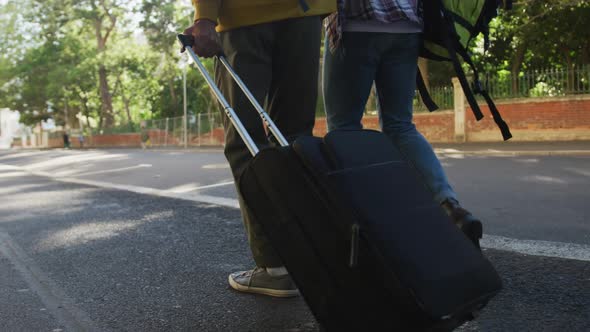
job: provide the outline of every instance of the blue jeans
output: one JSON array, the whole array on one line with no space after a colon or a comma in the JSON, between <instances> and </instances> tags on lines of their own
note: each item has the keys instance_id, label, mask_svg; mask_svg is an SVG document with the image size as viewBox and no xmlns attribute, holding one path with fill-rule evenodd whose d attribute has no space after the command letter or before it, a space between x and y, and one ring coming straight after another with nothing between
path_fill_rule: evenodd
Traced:
<instances>
[{"instance_id":1,"label":"blue jeans","mask_svg":"<svg viewBox=\"0 0 590 332\"><path fill-rule=\"evenodd\" d=\"M324 56L323 91L328 124L328 130L343 129L362 129L361 121L373 82L376 86L378 97L380 122L382 130L392 141L406 159L418 172L438 203L448 198L456 199L456 194L448 182L446 175L430 144L417 130L412 121L413 113L413 102L418 55L422 36L414 33L406 34L355 32L344 32L340 47L332 55L326 42Z\"/></svg>"}]
</instances>

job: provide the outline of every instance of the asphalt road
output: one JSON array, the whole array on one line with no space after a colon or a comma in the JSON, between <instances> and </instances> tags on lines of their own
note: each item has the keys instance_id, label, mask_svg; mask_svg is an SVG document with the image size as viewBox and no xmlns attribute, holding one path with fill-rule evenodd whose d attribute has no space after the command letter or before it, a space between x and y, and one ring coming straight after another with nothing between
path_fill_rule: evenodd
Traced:
<instances>
[{"instance_id":1,"label":"asphalt road","mask_svg":"<svg viewBox=\"0 0 590 332\"><path fill-rule=\"evenodd\" d=\"M227 275L233 271L252 267L229 170L220 150L184 151L98 150L76 151L50 150L0 152L0 331L317 331L316 323L301 299L279 299L239 294L227 288ZM590 331L590 206L590 155L583 153L533 153L497 153L490 148L475 148L464 153L450 145L438 151L449 176L465 205L485 221L485 252L502 276L505 288L476 321L462 327L460 331Z\"/></svg>"}]
</instances>

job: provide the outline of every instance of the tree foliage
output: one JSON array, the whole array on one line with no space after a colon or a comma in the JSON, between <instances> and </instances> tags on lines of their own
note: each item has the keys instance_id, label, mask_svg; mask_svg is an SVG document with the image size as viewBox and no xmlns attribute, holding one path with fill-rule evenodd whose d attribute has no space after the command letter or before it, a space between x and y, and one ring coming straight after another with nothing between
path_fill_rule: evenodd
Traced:
<instances>
[{"instance_id":1,"label":"tree foliage","mask_svg":"<svg viewBox=\"0 0 590 332\"><path fill-rule=\"evenodd\" d=\"M491 40L491 47L484 53L483 38L479 38L472 46L471 52L480 70L493 73L502 72L510 73L516 85L516 79L522 71L543 68L566 68L571 71L577 66L590 63L590 29L584 26L586 22L590 22L590 2L582 0L515 0L511 10L500 11L499 16L491 22L490 32ZM448 85L448 78L453 75L452 67L447 63L437 64L430 65L430 80L435 85Z\"/></svg>"},{"instance_id":2,"label":"tree foliage","mask_svg":"<svg viewBox=\"0 0 590 332\"><path fill-rule=\"evenodd\" d=\"M505 69L517 74L522 68L559 67L571 67L577 64L586 64L590 62L590 30L585 26L586 22L590 22L590 2L582 0L522 0L514 2L514 8L509 11L504 11L500 17L493 22L492 29L493 43L484 60L493 65L495 69Z\"/></svg>"},{"instance_id":3,"label":"tree foliage","mask_svg":"<svg viewBox=\"0 0 590 332\"><path fill-rule=\"evenodd\" d=\"M185 55L180 55L175 35L192 22L193 12L190 0L0 0L0 106L21 111L21 119L29 125L50 117L60 125L107 128L118 126L132 126L142 119L178 116L183 115L183 64L187 63ZM492 23L492 47L484 54L480 43L476 43L471 51L482 68L489 72L511 72L515 78L523 70L542 67L561 67L571 70L580 64L590 64L590 29L584 26L590 19L590 2L581 0L516 0L512 11L501 11L500 16ZM186 73L189 114L213 112L217 103L197 70L188 69ZM429 63L428 68L430 85L448 84L454 70L447 64ZM204 64L211 70L214 63L208 59Z\"/></svg>"}]
</instances>

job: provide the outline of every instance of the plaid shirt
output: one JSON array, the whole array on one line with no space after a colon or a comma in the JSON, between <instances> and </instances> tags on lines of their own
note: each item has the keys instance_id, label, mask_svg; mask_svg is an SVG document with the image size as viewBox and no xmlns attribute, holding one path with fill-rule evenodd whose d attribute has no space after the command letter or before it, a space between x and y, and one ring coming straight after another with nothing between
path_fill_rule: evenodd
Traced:
<instances>
[{"instance_id":1,"label":"plaid shirt","mask_svg":"<svg viewBox=\"0 0 590 332\"><path fill-rule=\"evenodd\" d=\"M419 0L337 0L337 5L338 11L327 17L324 22L331 53L339 46L342 35L342 28L346 20L367 20L390 23L402 20L406 20L419 23L423 23L419 13Z\"/></svg>"}]
</instances>

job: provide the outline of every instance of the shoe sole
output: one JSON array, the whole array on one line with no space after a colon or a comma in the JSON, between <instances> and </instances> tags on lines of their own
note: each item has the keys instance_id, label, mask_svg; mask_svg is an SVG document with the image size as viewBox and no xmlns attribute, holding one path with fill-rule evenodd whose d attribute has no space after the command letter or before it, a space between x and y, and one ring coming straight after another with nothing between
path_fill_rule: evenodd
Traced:
<instances>
[{"instance_id":1,"label":"shoe sole","mask_svg":"<svg viewBox=\"0 0 590 332\"><path fill-rule=\"evenodd\" d=\"M260 294L270 296L283 298L299 296L299 290L279 290L273 289L244 286L236 282L229 275L228 280L230 285L233 289L238 291L256 294Z\"/></svg>"}]
</instances>

